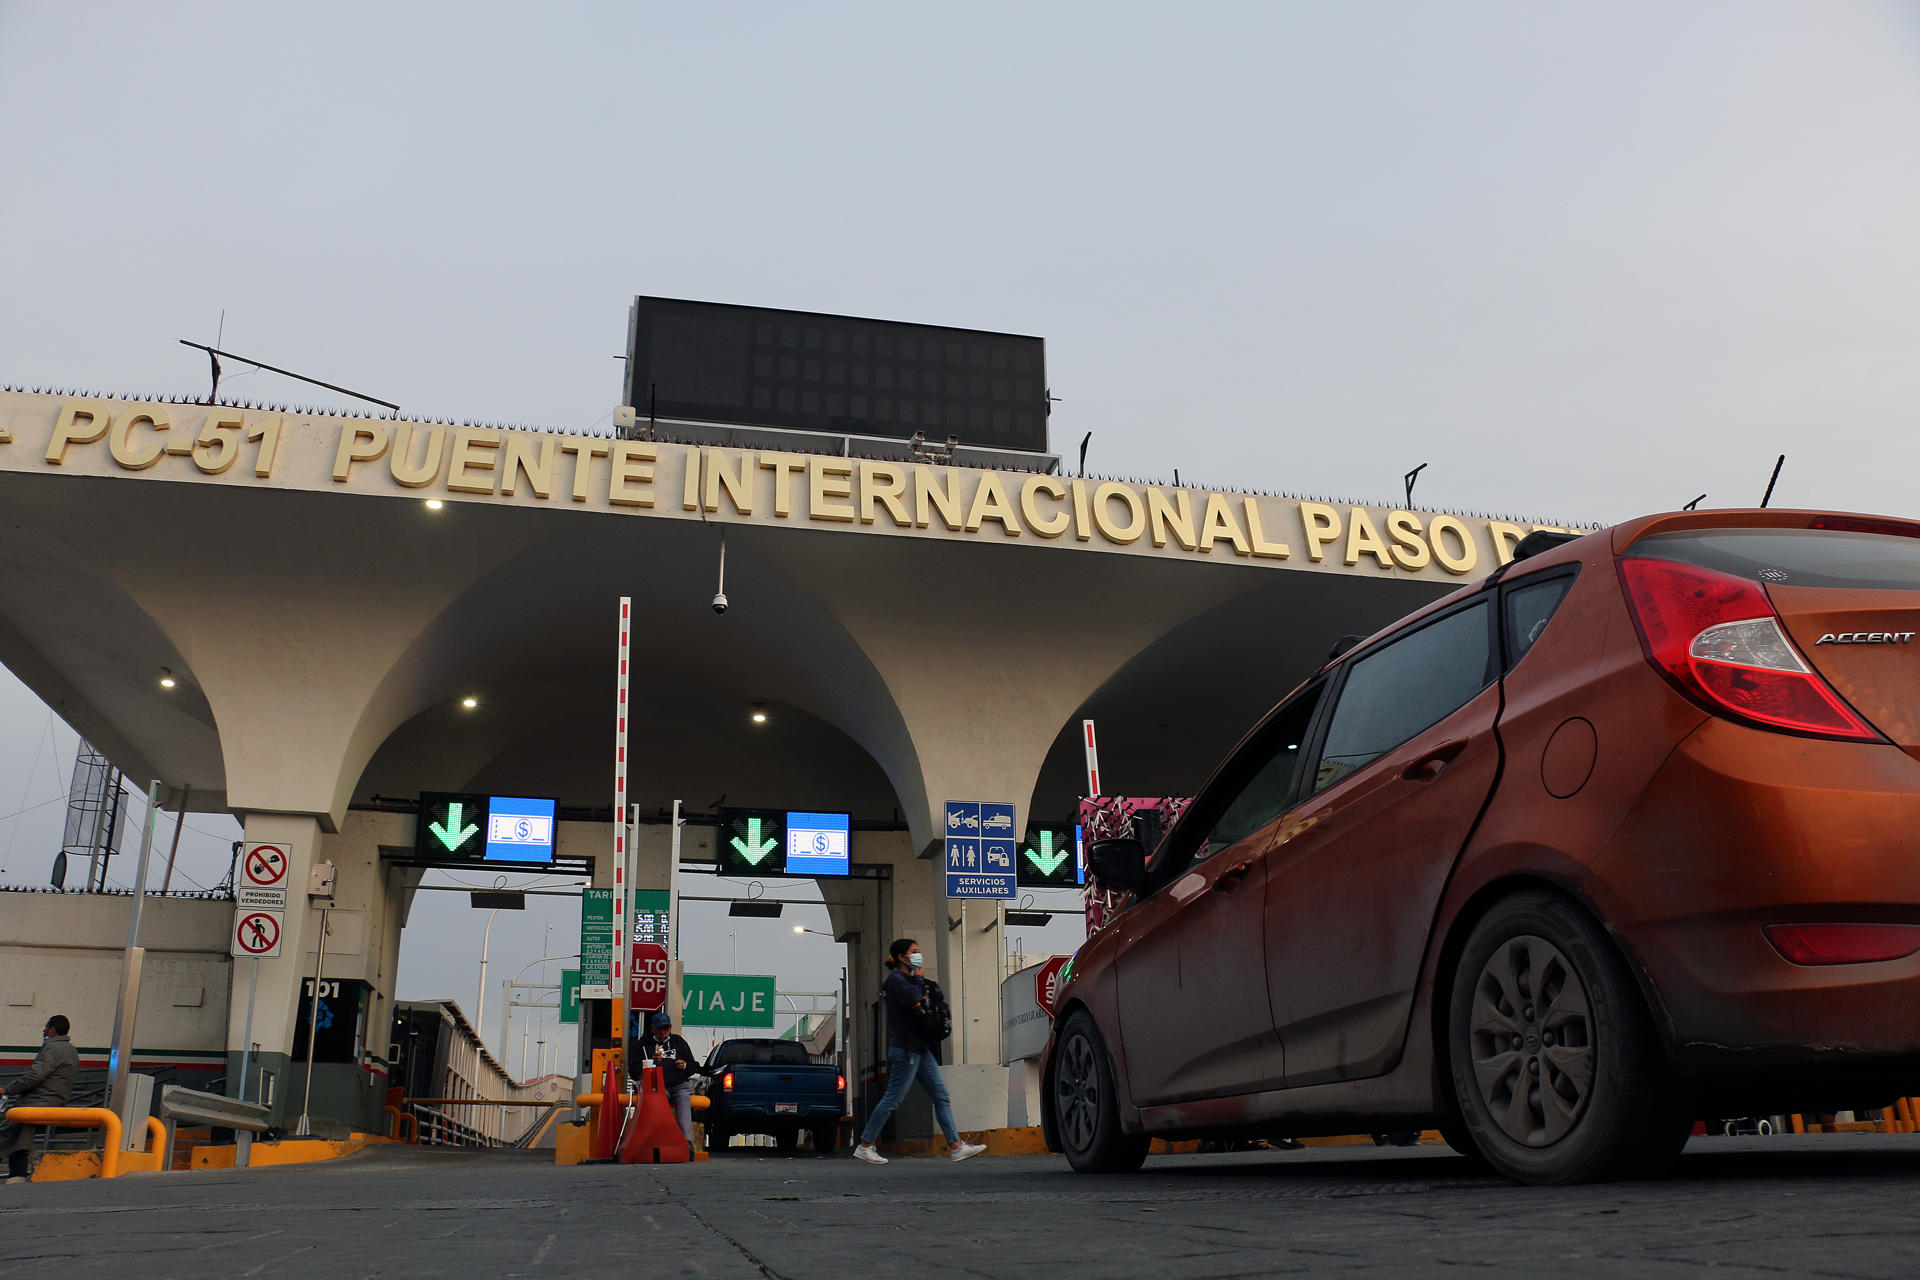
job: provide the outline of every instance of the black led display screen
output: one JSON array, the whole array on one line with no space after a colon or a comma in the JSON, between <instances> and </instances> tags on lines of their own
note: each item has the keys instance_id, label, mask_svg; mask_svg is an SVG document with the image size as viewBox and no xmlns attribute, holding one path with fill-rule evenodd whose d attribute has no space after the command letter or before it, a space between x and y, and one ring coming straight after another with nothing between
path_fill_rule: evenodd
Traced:
<instances>
[{"instance_id":1,"label":"black led display screen","mask_svg":"<svg viewBox=\"0 0 1920 1280\"><path fill-rule=\"evenodd\" d=\"M627 400L644 420L648 416L906 439L919 432L938 444L953 436L966 445L1037 452L1047 450L1047 390L1042 338L810 313L641 296L635 299L630 318Z\"/></svg>"}]
</instances>

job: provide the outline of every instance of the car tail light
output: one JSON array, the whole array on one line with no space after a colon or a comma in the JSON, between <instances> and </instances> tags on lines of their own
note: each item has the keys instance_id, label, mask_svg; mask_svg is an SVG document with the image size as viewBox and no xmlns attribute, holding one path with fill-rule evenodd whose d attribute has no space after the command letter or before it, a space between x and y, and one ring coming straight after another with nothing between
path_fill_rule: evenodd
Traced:
<instances>
[{"instance_id":1,"label":"car tail light","mask_svg":"<svg viewBox=\"0 0 1920 1280\"><path fill-rule=\"evenodd\" d=\"M723 1074L721 1082L721 1087L724 1092L731 1092L734 1086L734 1073L728 1071Z\"/></svg>"},{"instance_id":2,"label":"car tail light","mask_svg":"<svg viewBox=\"0 0 1920 1280\"><path fill-rule=\"evenodd\" d=\"M1911 537L1920 537L1920 524L1910 522L1878 518L1832 515L1815 517L1809 523L1810 528L1820 530L1832 530Z\"/></svg>"},{"instance_id":3,"label":"car tail light","mask_svg":"<svg viewBox=\"0 0 1920 1280\"><path fill-rule=\"evenodd\" d=\"M1802 658L1786 635L1763 588L1748 579L1671 561L1642 557L1622 557L1618 570L1648 660L1680 691L1712 712L1774 730L1855 741L1883 740Z\"/></svg>"},{"instance_id":4,"label":"car tail light","mask_svg":"<svg viewBox=\"0 0 1920 1280\"><path fill-rule=\"evenodd\" d=\"M836 1092L844 1092L846 1088L846 1077L842 1074L837 1074L836 1079Z\"/></svg>"},{"instance_id":5,"label":"car tail light","mask_svg":"<svg viewBox=\"0 0 1920 1280\"><path fill-rule=\"evenodd\" d=\"M1779 953L1794 964L1808 966L1865 963L1901 959L1920 951L1920 925L1898 924L1777 924L1763 927L1766 937Z\"/></svg>"}]
</instances>

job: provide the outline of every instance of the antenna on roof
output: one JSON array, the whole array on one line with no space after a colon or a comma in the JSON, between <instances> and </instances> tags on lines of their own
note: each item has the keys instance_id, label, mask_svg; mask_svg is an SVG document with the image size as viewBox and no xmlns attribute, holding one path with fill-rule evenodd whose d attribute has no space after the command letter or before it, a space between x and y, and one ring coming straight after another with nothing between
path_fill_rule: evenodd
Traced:
<instances>
[{"instance_id":1,"label":"antenna on roof","mask_svg":"<svg viewBox=\"0 0 1920 1280\"><path fill-rule=\"evenodd\" d=\"M1089 430L1083 438L1079 447L1079 473L1083 478L1085 475L1085 460L1088 447L1093 432Z\"/></svg>"},{"instance_id":2,"label":"antenna on roof","mask_svg":"<svg viewBox=\"0 0 1920 1280\"><path fill-rule=\"evenodd\" d=\"M1419 475L1429 464L1423 462L1407 473L1403 478L1406 505L1410 508L1412 504L1412 493L1416 482Z\"/></svg>"},{"instance_id":3,"label":"antenna on roof","mask_svg":"<svg viewBox=\"0 0 1920 1280\"><path fill-rule=\"evenodd\" d=\"M328 383L210 346L181 339L180 344L208 352L213 362L214 390L217 390L220 373L218 357L223 356L255 367L376 404L398 412L401 406L333 384ZM214 399L210 393L209 403Z\"/></svg>"},{"instance_id":4,"label":"antenna on roof","mask_svg":"<svg viewBox=\"0 0 1920 1280\"><path fill-rule=\"evenodd\" d=\"M1682 509L1690 511L1697 509L1700 502L1704 500L1708 495L1703 493L1685 505Z\"/></svg>"},{"instance_id":5,"label":"antenna on roof","mask_svg":"<svg viewBox=\"0 0 1920 1280\"><path fill-rule=\"evenodd\" d=\"M1785 460L1784 452L1778 458L1760 504L1761 508L1766 508L1769 504L1771 496Z\"/></svg>"}]
</instances>

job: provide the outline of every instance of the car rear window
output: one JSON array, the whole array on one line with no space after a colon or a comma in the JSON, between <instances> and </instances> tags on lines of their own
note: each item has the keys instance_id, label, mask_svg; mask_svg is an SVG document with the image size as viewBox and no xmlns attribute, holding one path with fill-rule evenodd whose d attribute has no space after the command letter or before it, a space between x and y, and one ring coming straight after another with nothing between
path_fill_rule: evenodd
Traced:
<instances>
[{"instance_id":1,"label":"car rear window","mask_svg":"<svg viewBox=\"0 0 1920 1280\"><path fill-rule=\"evenodd\" d=\"M1623 554L1672 560L1765 583L1816 587L1920 589L1920 538L1849 530L1789 529L1728 529L1683 531L1649 536L1632 544Z\"/></svg>"},{"instance_id":2,"label":"car rear window","mask_svg":"<svg viewBox=\"0 0 1920 1280\"><path fill-rule=\"evenodd\" d=\"M804 1046L793 1042L737 1041L722 1045L716 1056L716 1065L757 1064L788 1065L808 1065L811 1059Z\"/></svg>"}]
</instances>

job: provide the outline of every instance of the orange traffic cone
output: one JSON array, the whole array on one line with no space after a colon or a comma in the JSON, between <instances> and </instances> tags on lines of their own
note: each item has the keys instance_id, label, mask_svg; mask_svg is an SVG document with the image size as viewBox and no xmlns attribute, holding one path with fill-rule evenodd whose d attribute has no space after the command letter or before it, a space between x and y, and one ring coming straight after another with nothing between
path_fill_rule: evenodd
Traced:
<instances>
[{"instance_id":1,"label":"orange traffic cone","mask_svg":"<svg viewBox=\"0 0 1920 1280\"><path fill-rule=\"evenodd\" d=\"M647 1062L635 1091L635 1113L619 1152L619 1163L673 1163L690 1162L692 1155L690 1143L679 1127L668 1098L662 1070Z\"/></svg>"},{"instance_id":2,"label":"orange traffic cone","mask_svg":"<svg viewBox=\"0 0 1920 1280\"><path fill-rule=\"evenodd\" d=\"M618 1142L620 1115L617 1060L607 1062L604 1074L602 1103L598 1110L596 1130L592 1150L592 1158L602 1160L614 1158Z\"/></svg>"}]
</instances>

